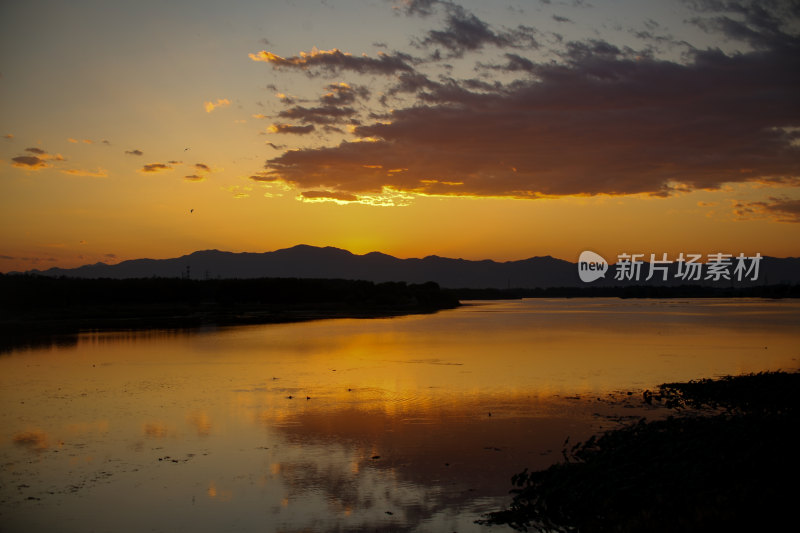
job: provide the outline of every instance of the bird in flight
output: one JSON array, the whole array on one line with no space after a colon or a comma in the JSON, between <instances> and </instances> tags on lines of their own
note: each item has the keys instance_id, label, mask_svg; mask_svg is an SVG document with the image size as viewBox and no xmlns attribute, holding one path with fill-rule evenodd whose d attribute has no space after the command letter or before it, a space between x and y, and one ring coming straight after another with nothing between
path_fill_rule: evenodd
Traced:
<instances>
[{"instance_id":1,"label":"bird in flight","mask_svg":"<svg viewBox=\"0 0 800 533\"><path fill-rule=\"evenodd\" d=\"M190 214L193 213L194 209L192 209L194 208L190 209Z\"/></svg>"},{"instance_id":2,"label":"bird in flight","mask_svg":"<svg viewBox=\"0 0 800 533\"><path fill-rule=\"evenodd\" d=\"M187 151L191 148L189 147L188 147L183 150L186 151Z\"/></svg>"}]
</instances>

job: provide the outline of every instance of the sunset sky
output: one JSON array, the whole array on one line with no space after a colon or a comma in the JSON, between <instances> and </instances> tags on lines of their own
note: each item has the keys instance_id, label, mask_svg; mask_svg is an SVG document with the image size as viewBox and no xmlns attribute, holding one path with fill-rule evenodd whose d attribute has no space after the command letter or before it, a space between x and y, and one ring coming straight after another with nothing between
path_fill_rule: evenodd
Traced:
<instances>
[{"instance_id":1,"label":"sunset sky","mask_svg":"<svg viewBox=\"0 0 800 533\"><path fill-rule=\"evenodd\" d=\"M613 259L618 253L757 253L781 257L800 255L800 4L796 1L660 0L402 1L296 0L211 2L202 0L72 1L7 0L0 9L0 272L143 258L168 258L206 249L261 252L303 244L340 247L356 253L379 251L401 257L445 256L505 261L547 255L575 261L582 250L593 250Z\"/></svg>"}]
</instances>

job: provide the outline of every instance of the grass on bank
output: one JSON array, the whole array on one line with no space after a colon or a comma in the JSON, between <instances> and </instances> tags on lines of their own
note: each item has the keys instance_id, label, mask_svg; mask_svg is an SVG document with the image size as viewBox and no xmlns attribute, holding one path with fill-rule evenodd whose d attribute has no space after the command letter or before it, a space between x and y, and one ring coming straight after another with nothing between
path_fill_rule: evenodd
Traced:
<instances>
[{"instance_id":1,"label":"grass on bank","mask_svg":"<svg viewBox=\"0 0 800 533\"><path fill-rule=\"evenodd\" d=\"M633 532L750 531L780 530L798 522L798 476L800 468L797 451L800 373L771 372L661 385L657 394L676 415L657 421L644 421L594 437L564 452L565 460L543 471L518 473L512 478L513 498L510 508L489 514L480 524L506 524L519 531Z\"/></svg>"}]
</instances>

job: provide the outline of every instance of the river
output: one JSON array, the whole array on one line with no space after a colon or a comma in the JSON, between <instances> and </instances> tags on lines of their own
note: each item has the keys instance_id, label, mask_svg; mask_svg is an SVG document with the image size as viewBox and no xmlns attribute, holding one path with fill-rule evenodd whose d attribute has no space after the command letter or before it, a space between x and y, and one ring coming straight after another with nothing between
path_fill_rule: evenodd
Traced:
<instances>
[{"instance_id":1,"label":"river","mask_svg":"<svg viewBox=\"0 0 800 533\"><path fill-rule=\"evenodd\" d=\"M562 449L600 430L640 416L658 416L659 408L642 403L641 392L664 382L800 367L800 301L790 300L731 299L663 300L599 298L476 302L437 314L375 319L347 319L196 330L83 333L71 342L10 351L0 355L0 521L3 531L118 532L167 531L505 531L473 524L476 518L509 502L510 476L526 467L543 468L560 459Z\"/></svg>"}]
</instances>

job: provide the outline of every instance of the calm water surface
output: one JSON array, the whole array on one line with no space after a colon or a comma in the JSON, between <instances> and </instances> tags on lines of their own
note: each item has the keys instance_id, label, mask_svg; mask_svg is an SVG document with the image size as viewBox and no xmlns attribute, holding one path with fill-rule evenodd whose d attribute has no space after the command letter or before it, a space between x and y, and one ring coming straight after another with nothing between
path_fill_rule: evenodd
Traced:
<instances>
[{"instance_id":1,"label":"calm water surface","mask_svg":"<svg viewBox=\"0 0 800 533\"><path fill-rule=\"evenodd\" d=\"M366 320L339 320L194 331L83 334L71 345L13 351L0 355L0 525L2 531L457 531L506 530L473 525L474 519L507 503L510 476L526 467L543 468L559 459L566 436L572 443L618 422L607 415L658 416L659 411L641 404L639 392L663 382L775 369L794 370L800 367L800 301L698 300L539 299L507 302L481 302L432 315Z\"/></svg>"}]
</instances>

